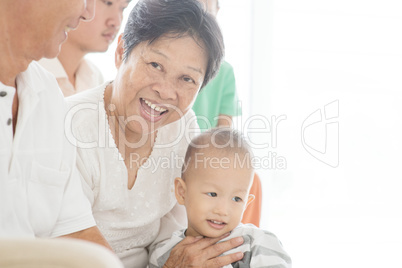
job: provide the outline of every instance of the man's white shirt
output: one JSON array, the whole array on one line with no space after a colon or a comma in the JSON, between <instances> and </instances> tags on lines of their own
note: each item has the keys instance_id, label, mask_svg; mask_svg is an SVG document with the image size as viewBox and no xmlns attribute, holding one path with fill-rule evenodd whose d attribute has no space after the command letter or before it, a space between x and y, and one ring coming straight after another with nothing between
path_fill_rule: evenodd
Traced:
<instances>
[{"instance_id":1,"label":"man's white shirt","mask_svg":"<svg viewBox=\"0 0 402 268\"><path fill-rule=\"evenodd\" d=\"M12 113L12 105L16 89L0 83L0 237L19 237L23 236L40 237L54 237L64 235L86 229L95 225L90 205L83 193L78 171L76 167L76 151L75 146L66 140L64 128L64 120L67 108L64 98L54 77L35 62L32 62L26 71L18 75L16 80L18 91L19 107L15 134L13 136Z\"/></svg>"}]
</instances>

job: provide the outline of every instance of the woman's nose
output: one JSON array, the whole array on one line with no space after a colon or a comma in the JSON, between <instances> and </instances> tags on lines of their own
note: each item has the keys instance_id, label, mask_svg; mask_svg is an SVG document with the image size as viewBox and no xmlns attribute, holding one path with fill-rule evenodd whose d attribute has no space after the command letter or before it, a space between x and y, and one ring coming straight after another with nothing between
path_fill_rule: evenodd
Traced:
<instances>
[{"instance_id":1,"label":"woman's nose","mask_svg":"<svg viewBox=\"0 0 402 268\"><path fill-rule=\"evenodd\" d=\"M176 87L174 83L169 81L162 81L162 82L157 84L154 88L157 92L162 100L176 100L177 98L177 94Z\"/></svg>"}]
</instances>

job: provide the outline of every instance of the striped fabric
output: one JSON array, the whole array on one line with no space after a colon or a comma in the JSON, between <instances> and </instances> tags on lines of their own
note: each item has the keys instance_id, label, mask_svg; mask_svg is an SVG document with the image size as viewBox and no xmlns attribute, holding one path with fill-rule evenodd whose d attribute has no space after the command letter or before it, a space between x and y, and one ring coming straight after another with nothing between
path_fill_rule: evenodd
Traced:
<instances>
[{"instance_id":1,"label":"striped fabric","mask_svg":"<svg viewBox=\"0 0 402 268\"><path fill-rule=\"evenodd\" d=\"M245 268L249 267L256 268L291 268L291 260L288 254L284 250L281 243L275 235L267 231L258 228L250 224L245 225L241 224L232 231L230 236L222 240L223 241L236 237L241 236L245 239L242 245L223 254L224 255L241 251L244 253L244 258L240 261L224 267L226 268ZM183 239L185 230L173 232L171 239L158 245L154 252L151 254L149 267L151 268L162 267L168 258L172 248Z\"/></svg>"}]
</instances>

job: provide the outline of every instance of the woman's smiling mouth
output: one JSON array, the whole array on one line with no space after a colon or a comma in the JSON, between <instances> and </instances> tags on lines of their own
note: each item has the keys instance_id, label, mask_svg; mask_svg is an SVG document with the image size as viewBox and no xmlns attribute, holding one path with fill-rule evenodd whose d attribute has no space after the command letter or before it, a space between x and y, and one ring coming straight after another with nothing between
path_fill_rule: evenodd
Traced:
<instances>
[{"instance_id":1,"label":"woman's smiling mouth","mask_svg":"<svg viewBox=\"0 0 402 268\"><path fill-rule=\"evenodd\" d=\"M164 108L156 105L152 103L151 102L144 99L142 99L145 103L146 104L152 109L160 113L161 116L165 111L166 113L167 109Z\"/></svg>"},{"instance_id":2,"label":"woman's smiling mouth","mask_svg":"<svg viewBox=\"0 0 402 268\"><path fill-rule=\"evenodd\" d=\"M168 110L167 109L160 106L142 98L140 98L141 108L142 108L141 111L143 116L150 121L155 122L159 121L162 117L162 116L168 112Z\"/></svg>"}]
</instances>

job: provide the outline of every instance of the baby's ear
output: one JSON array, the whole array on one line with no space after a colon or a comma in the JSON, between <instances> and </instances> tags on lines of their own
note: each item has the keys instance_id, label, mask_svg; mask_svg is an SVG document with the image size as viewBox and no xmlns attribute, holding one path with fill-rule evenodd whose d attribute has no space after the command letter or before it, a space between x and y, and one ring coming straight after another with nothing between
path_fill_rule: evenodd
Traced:
<instances>
[{"instance_id":1,"label":"baby's ear","mask_svg":"<svg viewBox=\"0 0 402 268\"><path fill-rule=\"evenodd\" d=\"M175 180L175 195L177 200L179 204L184 205L186 189L186 184L182 178L178 177Z\"/></svg>"},{"instance_id":2,"label":"baby's ear","mask_svg":"<svg viewBox=\"0 0 402 268\"><path fill-rule=\"evenodd\" d=\"M248 197L247 204L246 205L246 209L247 207L247 206L253 202L255 198L256 197L252 194L251 193Z\"/></svg>"}]
</instances>

